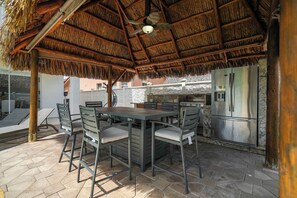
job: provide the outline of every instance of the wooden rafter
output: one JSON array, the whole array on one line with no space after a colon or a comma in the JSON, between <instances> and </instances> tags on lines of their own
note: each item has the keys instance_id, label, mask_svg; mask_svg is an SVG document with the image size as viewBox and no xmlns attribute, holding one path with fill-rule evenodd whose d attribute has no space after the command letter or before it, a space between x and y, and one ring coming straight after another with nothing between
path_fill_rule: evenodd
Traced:
<instances>
[{"instance_id":1,"label":"wooden rafter","mask_svg":"<svg viewBox=\"0 0 297 198\"><path fill-rule=\"evenodd\" d=\"M126 72L126 70L124 70L114 81L113 83L112 81L112 86L114 86L117 82L118 81L123 77Z\"/></svg>"},{"instance_id":2,"label":"wooden rafter","mask_svg":"<svg viewBox=\"0 0 297 198\"><path fill-rule=\"evenodd\" d=\"M64 23L64 26L66 26L77 31L78 32L89 35L89 36L96 37L96 38L105 42L108 42L114 45L120 46L125 48L129 48L127 46L121 43L114 41L111 40L98 35L92 32L85 30L81 28L68 23Z\"/></svg>"},{"instance_id":3,"label":"wooden rafter","mask_svg":"<svg viewBox=\"0 0 297 198\"><path fill-rule=\"evenodd\" d=\"M169 35L172 42L172 44L175 50L175 52L178 58L182 57L180 55L180 54L175 38L173 33L171 29L167 32L169 32ZM163 6L161 2L161 0L159 0L160 8L161 8L161 12L166 23L168 23L168 20L164 10ZM183 63L184 62L180 62L180 63L183 68L184 70L185 68L185 67Z\"/></svg>"},{"instance_id":4,"label":"wooden rafter","mask_svg":"<svg viewBox=\"0 0 297 198\"><path fill-rule=\"evenodd\" d=\"M46 41L57 44L65 46L71 48L75 48L88 53L94 54L102 58L106 58L113 59L119 61L127 62L132 63L131 60L130 60L123 58L110 55L106 54L103 54L91 49L81 46L67 42L63 41L53 38L49 37L44 38L44 41Z\"/></svg>"},{"instance_id":5,"label":"wooden rafter","mask_svg":"<svg viewBox=\"0 0 297 198\"><path fill-rule=\"evenodd\" d=\"M118 12L112 9L107 7L100 2L99 1L98 6L99 6L109 12L115 15L118 15Z\"/></svg>"},{"instance_id":6,"label":"wooden rafter","mask_svg":"<svg viewBox=\"0 0 297 198\"><path fill-rule=\"evenodd\" d=\"M123 29L103 19L87 11L84 12L84 13L92 18L96 19L97 20L102 23L103 23L108 26L109 26L118 31L124 32L123 31Z\"/></svg>"},{"instance_id":7,"label":"wooden rafter","mask_svg":"<svg viewBox=\"0 0 297 198\"><path fill-rule=\"evenodd\" d=\"M266 34L266 32L264 28L258 19L254 11L250 5L247 0L240 0L247 10L250 15L254 21L259 30L264 37Z\"/></svg>"},{"instance_id":8,"label":"wooden rafter","mask_svg":"<svg viewBox=\"0 0 297 198\"><path fill-rule=\"evenodd\" d=\"M253 54L237 57L229 58L229 61L236 61L244 59L257 58L262 58L266 57L266 54L262 53L258 54ZM212 64L221 63L225 61L224 59L218 59L220 60L209 61L197 63L186 65L187 68L191 67L195 67L208 65ZM179 66L175 66L171 67L161 68L157 70L158 72L161 71L176 69L181 69L181 67ZM138 72L140 73L144 73L153 72L153 70L149 69L147 70L142 70Z\"/></svg>"},{"instance_id":9,"label":"wooden rafter","mask_svg":"<svg viewBox=\"0 0 297 198\"><path fill-rule=\"evenodd\" d=\"M115 0L115 4L116 2L118 12L120 19L122 27L122 28L124 32L125 39L127 44L130 56L133 63L135 66L135 61L134 56L133 54L131 45L129 39L127 31L125 27L125 25L122 14L121 13L120 7L118 3L118 0Z\"/></svg>"},{"instance_id":10,"label":"wooden rafter","mask_svg":"<svg viewBox=\"0 0 297 198\"><path fill-rule=\"evenodd\" d=\"M223 53L235 51L243 49L251 48L256 47L262 47L262 44L256 43L252 44L237 47L227 48L210 52L208 52L200 54L190 56L177 59L167 60L168 61L157 62L150 64L144 64L140 66L134 67L137 69L146 67L159 66L169 64L177 63L181 61L187 61L199 58L202 58L207 56L211 56Z\"/></svg>"},{"instance_id":11,"label":"wooden rafter","mask_svg":"<svg viewBox=\"0 0 297 198\"><path fill-rule=\"evenodd\" d=\"M37 5L36 12L41 15L56 10L62 6L64 2L63 0L51 0L49 1L45 1L47 2L40 3Z\"/></svg>"},{"instance_id":12,"label":"wooden rafter","mask_svg":"<svg viewBox=\"0 0 297 198\"><path fill-rule=\"evenodd\" d=\"M218 6L218 4L217 0L213 0L213 7L215 18L217 30L217 36L220 50L221 49L225 48L224 47L223 37L222 33L221 20L219 11ZM229 61L227 59L227 57L226 53L222 53L223 58L224 56L225 62Z\"/></svg>"},{"instance_id":13,"label":"wooden rafter","mask_svg":"<svg viewBox=\"0 0 297 198\"><path fill-rule=\"evenodd\" d=\"M219 9L221 9L230 5L236 2L241 1L239 0L233 0L229 2L221 5L220 4Z\"/></svg>"},{"instance_id":14,"label":"wooden rafter","mask_svg":"<svg viewBox=\"0 0 297 198\"><path fill-rule=\"evenodd\" d=\"M144 47L144 46L139 38L138 34L137 36L136 34L136 38L141 47L141 51L144 52L145 56L146 56L146 60L150 62L150 59ZM128 20L128 17L122 5L118 0L117 3L118 4L121 11L125 18ZM134 28L132 24L129 25L132 27L133 31L134 29Z\"/></svg>"},{"instance_id":15,"label":"wooden rafter","mask_svg":"<svg viewBox=\"0 0 297 198\"><path fill-rule=\"evenodd\" d=\"M19 36L17 42L21 42L38 34L38 33L44 26L45 25L41 25L25 32Z\"/></svg>"},{"instance_id":16,"label":"wooden rafter","mask_svg":"<svg viewBox=\"0 0 297 198\"><path fill-rule=\"evenodd\" d=\"M62 52L55 50L51 50L40 47L35 47L39 52L53 56L55 59L64 58L65 61L77 62L89 64L93 65L97 65L101 67L112 67L116 69L125 70L135 73L135 70L131 68L125 66L113 64L101 61L76 55L68 53ZM46 58L45 56L44 58Z\"/></svg>"}]
</instances>

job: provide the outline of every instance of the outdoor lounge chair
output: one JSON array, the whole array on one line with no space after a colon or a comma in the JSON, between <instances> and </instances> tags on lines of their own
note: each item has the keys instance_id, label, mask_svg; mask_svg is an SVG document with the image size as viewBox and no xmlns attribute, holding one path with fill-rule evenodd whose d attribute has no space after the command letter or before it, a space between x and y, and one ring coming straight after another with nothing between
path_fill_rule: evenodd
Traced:
<instances>
[{"instance_id":1,"label":"outdoor lounge chair","mask_svg":"<svg viewBox=\"0 0 297 198\"><path fill-rule=\"evenodd\" d=\"M14 125L19 125L29 114L29 109L20 109L18 108L14 110L2 120L0 122L0 127L4 127Z\"/></svg>"},{"instance_id":2,"label":"outdoor lounge chair","mask_svg":"<svg viewBox=\"0 0 297 198\"><path fill-rule=\"evenodd\" d=\"M104 145L109 146L110 150L109 156L111 161L109 162L112 168L112 159L117 160L129 169L129 179L132 180L131 153L131 136L132 126L131 122L128 122L128 130L126 130L115 127L121 125L126 125L127 122L124 122L116 124L100 129L96 115L95 108L87 107L80 106L80 110L82 122L83 132L83 137L81 146L81 150L79 159L78 176L77 181L80 182L80 170L85 167L92 175L92 182L90 196L91 198L93 197L94 187L95 183L110 178L120 172L118 172L106 177L96 181L97 167L99 160L99 151ZM112 154L112 145L116 144L121 142L128 142L128 160L124 162L120 159ZM96 151L96 155L94 163L94 170L91 169L89 164L83 159L83 150L86 146L86 142L94 147Z\"/></svg>"},{"instance_id":3,"label":"outdoor lounge chair","mask_svg":"<svg viewBox=\"0 0 297 198\"><path fill-rule=\"evenodd\" d=\"M72 114L71 116L69 106L68 104L57 104L58 113L59 115L60 127L63 131L67 135L64 143L62 151L60 155L59 162L60 163L64 154L70 160L69 165L69 172L71 172L71 170L73 163L73 159L79 157L74 157L74 153L77 134L78 134L82 133L81 120L81 118L72 119L72 116L76 116L79 114ZM72 145L70 150L66 150L66 147L71 136L72 137L73 137ZM68 152L70 152L70 156L69 157Z\"/></svg>"},{"instance_id":4,"label":"outdoor lounge chair","mask_svg":"<svg viewBox=\"0 0 297 198\"><path fill-rule=\"evenodd\" d=\"M37 124L38 128L46 126L46 127L50 126L55 130L58 132L57 128L52 125L48 124L47 121L48 116L55 110L52 108L46 108L44 109L40 109L38 112L38 122ZM29 128L29 124L30 120L29 118L25 120L25 121L18 125L14 125L0 128L0 135L15 132L22 131L30 129Z\"/></svg>"},{"instance_id":5,"label":"outdoor lounge chair","mask_svg":"<svg viewBox=\"0 0 297 198\"><path fill-rule=\"evenodd\" d=\"M156 167L157 168L168 172L176 175L180 177L184 178L185 187L185 191L186 195L189 192L188 187L188 183L186 169L184 147L185 144L192 144L192 138L196 139L195 140L196 152L196 159L192 157L190 163L196 160L197 163L194 164L198 166L200 178L202 177L201 169L198 156L198 150L197 131L197 127L199 120L199 108L195 107L190 107L185 109L185 111L181 128L171 124L157 121L152 121L152 155L151 153L152 159L152 176L156 175L154 171ZM155 148L154 144L156 139L157 140L175 145L180 146L183 170L183 174L182 175L178 173L168 170L160 165L155 165ZM162 128L155 131L155 124L161 124L167 127ZM170 152L171 163L172 165L172 161L173 153Z\"/></svg>"}]
</instances>

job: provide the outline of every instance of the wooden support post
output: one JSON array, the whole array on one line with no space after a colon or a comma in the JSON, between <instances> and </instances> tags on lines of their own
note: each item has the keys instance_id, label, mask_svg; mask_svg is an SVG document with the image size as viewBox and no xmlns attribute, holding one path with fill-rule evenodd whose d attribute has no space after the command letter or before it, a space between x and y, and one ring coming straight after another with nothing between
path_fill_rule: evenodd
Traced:
<instances>
[{"instance_id":1,"label":"wooden support post","mask_svg":"<svg viewBox=\"0 0 297 198\"><path fill-rule=\"evenodd\" d=\"M112 67L109 67L108 70L108 84L107 88L108 90L107 89L108 93L108 107L112 107Z\"/></svg>"},{"instance_id":2,"label":"wooden support post","mask_svg":"<svg viewBox=\"0 0 297 198\"><path fill-rule=\"evenodd\" d=\"M279 65L279 24L278 20L272 20L270 28L268 34L268 47L267 70L267 111L266 134L266 166L273 168L278 168L278 147L279 125Z\"/></svg>"},{"instance_id":3,"label":"wooden support post","mask_svg":"<svg viewBox=\"0 0 297 198\"><path fill-rule=\"evenodd\" d=\"M296 54L297 48L297 21L296 23L297 14L296 10L297 4L297 0L281 0L280 35L280 86L280 126L279 145L280 159L279 163L280 169L279 174L280 178L279 182L280 198L293 198L297 197L297 58Z\"/></svg>"},{"instance_id":4,"label":"wooden support post","mask_svg":"<svg viewBox=\"0 0 297 198\"><path fill-rule=\"evenodd\" d=\"M30 65L31 71L30 90L30 120L29 127L28 142L32 142L36 141L37 137L37 125L38 119L37 115L38 105L38 60L39 54L37 50L32 50L31 53Z\"/></svg>"}]
</instances>

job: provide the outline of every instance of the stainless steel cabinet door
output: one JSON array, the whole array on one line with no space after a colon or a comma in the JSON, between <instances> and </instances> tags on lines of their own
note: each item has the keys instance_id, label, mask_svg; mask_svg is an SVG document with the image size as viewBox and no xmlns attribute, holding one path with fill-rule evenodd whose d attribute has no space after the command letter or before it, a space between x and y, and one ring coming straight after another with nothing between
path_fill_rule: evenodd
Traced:
<instances>
[{"instance_id":1,"label":"stainless steel cabinet door","mask_svg":"<svg viewBox=\"0 0 297 198\"><path fill-rule=\"evenodd\" d=\"M232 105L233 109L232 113L232 117L245 118L257 118L257 95L258 73L258 67L254 66L249 66L251 67L245 67L233 68L233 73L232 100Z\"/></svg>"},{"instance_id":2,"label":"stainless steel cabinet door","mask_svg":"<svg viewBox=\"0 0 297 198\"><path fill-rule=\"evenodd\" d=\"M211 107L212 115L221 116L230 116L231 118L231 99L230 80L230 76L232 69L222 69L220 70L216 70L212 71L212 105ZM224 92L225 101L217 101L216 98L215 94L219 92L222 93Z\"/></svg>"}]
</instances>

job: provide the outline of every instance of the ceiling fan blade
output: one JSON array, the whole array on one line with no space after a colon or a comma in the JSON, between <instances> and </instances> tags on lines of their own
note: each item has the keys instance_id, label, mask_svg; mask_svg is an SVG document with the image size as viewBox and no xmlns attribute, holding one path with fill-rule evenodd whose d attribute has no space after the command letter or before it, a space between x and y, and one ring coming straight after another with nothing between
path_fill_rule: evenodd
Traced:
<instances>
[{"instance_id":1,"label":"ceiling fan blade","mask_svg":"<svg viewBox=\"0 0 297 198\"><path fill-rule=\"evenodd\" d=\"M157 12L154 12L150 13L146 20L148 24L153 25L157 24L159 22L160 18L159 13Z\"/></svg>"},{"instance_id":2,"label":"ceiling fan blade","mask_svg":"<svg viewBox=\"0 0 297 198\"><path fill-rule=\"evenodd\" d=\"M156 24L156 29L161 30L167 30L171 29L172 25L168 23L160 23Z\"/></svg>"},{"instance_id":3,"label":"ceiling fan blade","mask_svg":"<svg viewBox=\"0 0 297 198\"><path fill-rule=\"evenodd\" d=\"M126 22L134 25L142 25L145 23L131 20L127 19L129 20L126 20Z\"/></svg>"},{"instance_id":4,"label":"ceiling fan blade","mask_svg":"<svg viewBox=\"0 0 297 198\"><path fill-rule=\"evenodd\" d=\"M130 35L130 37L132 37L136 35L141 32L142 32L142 29L137 29L128 35Z\"/></svg>"}]
</instances>

